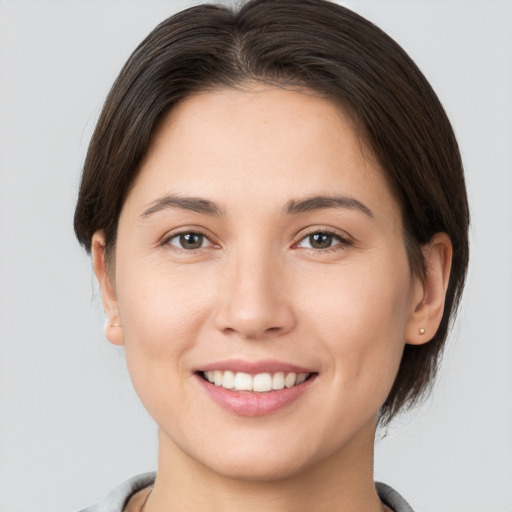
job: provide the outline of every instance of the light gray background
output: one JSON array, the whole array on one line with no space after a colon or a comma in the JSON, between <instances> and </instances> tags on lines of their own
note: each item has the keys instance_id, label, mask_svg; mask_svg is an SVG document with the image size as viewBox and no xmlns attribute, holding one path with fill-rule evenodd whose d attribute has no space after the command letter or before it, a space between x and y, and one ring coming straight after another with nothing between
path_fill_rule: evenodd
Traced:
<instances>
[{"instance_id":1,"label":"light gray background","mask_svg":"<svg viewBox=\"0 0 512 512\"><path fill-rule=\"evenodd\" d=\"M130 476L156 467L156 430L130 387L121 350L103 339L103 314L89 261L72 236L72 218L80 169L94 124L108 89L127 56L156 23L191 2L183 1L0 1L0 512L65 512L95 502L110 488ZM471 269L461 314L450 340L441 374L433 396L422 409L398 422L377 446L376 477L398 488L419 512L512 512L512 1L352 0L347 4L382 27L410 53L436 89L453 122L462 149L473 216Z\"/></svg>"}]
</instances>

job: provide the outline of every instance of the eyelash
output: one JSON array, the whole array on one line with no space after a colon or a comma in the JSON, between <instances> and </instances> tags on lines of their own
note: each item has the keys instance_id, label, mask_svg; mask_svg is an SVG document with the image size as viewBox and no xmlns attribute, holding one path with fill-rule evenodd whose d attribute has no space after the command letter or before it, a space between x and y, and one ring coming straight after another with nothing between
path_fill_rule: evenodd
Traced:
<instances>
[{"instance_id":1,"label":"eyelash","mask_svg":"<svg viewBox=\"0 0 512 512\"><path fill-rule=\"evenodd\" d=\"M208 248L209 246L205 247L201 247L196 249L187 249L173 245L169 242L172 240L186 235L195 235L203 237L209 242L210 246L214 246L215 245L205 233L199 230L191 230L184 230L173 234L167 237L162 241L161 245L166 246L172 247L172 250L183 253L196 253L203 250Z\"/></svg>"},{"instance_id":2,"label":"eyelash","mask_svg":"<svg viewBox=\"0 0 512 512\"><path fill-rule=\"evenodd\" d=\"M337 240L337 243L326 248L318 248L308 247L304 248L304 249L318 253L323 253L323 254L337 251L342 250L347 247L353 245L353 241L349 238L343 236L336 232L328 230L322 229L318 229L310 232L301 237L299 241L293 245L294 248L304 241L316 235L322 235L332 237L332 241Z\"/></svg>"},{"instance_id":3,"label":"eyelash","mask_svg":"<svg viewBox=\"0 0 512 512\"><path fill-rule=\"evenodd\" d=\"M172 234L164 239L161 244L163 246L168 246L172 247L172 250L184 253L196 253L215 245L205 233L199 230L185 230ZM341 235L333 231L322 229L318 229L303 235L298 242L294 243L292 247L297 249L302 242L315 235L322 235L332 237L332 241L336 240L339 242L326 248L321 248L305 247L304 249L318 253L328 253L340 250L346 247L353 245L353 241L349 238ZM170 241L185 235L195 235L203 237L208 241L210 245L206 247L201 247L193 249L187 249L170 244Z\"/></svg>"}]
</instances>

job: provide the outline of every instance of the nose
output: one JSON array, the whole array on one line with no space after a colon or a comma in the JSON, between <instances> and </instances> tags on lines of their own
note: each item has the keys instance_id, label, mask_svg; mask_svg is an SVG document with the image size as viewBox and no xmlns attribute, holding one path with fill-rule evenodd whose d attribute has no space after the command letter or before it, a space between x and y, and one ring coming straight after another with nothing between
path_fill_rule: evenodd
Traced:
<instances>
[{"instance_id":1,"label":"nose","mask_svg":"<svg viewBox=\"0 0 512 512\"><path fill-rule=\"evenodd\" d=\"M292 299L286 285L287 280L281 263L269 255L258 255L253 253L250 257L239 257L226 265L219 293L219 306L216 311L214 320L216 328L227 334L236 334L244 339L259 340L277 337L289 332L293 329L296 323L296 319L292 305Z\"/></svg>"}]
</instances>

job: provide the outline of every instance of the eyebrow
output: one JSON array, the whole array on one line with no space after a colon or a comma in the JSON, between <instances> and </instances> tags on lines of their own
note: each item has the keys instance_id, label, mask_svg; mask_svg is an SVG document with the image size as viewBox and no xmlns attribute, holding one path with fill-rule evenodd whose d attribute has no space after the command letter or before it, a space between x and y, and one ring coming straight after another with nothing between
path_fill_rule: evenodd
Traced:
<instances>
[{"instance_id":1,"label":"eyebrow","mask_svg":"<svg viewBox=\"0 0 512 512\"><path fill-rule=\"evenodd\" d=\"M157 212L167 209L176 209L192 211L199 213L217 216L222 215L222 211L218 205L211 201L202 198L194 197L184 197L168 195L160 198L151 203L150 207L139 216L144 219Z\"/></svg>"},{"instance_id":2,"label":"eyebrow","mask_svg":"<svg viewBox=\"0 0 512 512\"><path fill-rule=\"evenodd\" d=\"M348 196L313 196L298 200L292 200L287 203L286 209L286 213L291 214L295 214L331 208L338 208L355 209L360 211L372 218L374 217L373 212L364 204L355 198Z\"/></svg>"},{"instance_id":3,"label":"eyebrow","mask_svg":"<svg viewBox=\"0 0 512 512\"><path fill-rule=\"evenodd\" d=\"M361 211L373 219L373 212L364 204L355 198L347 196L312 196L299 200L292 200L288 202L285 208L285 213L290 214L298 214L318 210L333 208L338 208L355 209ZM219 216L223 215L222 209L215 203L206 199L195 197L183 197L170 195L166 195L153 201L149 207L139 217L144 219L160 211L168 209L177 209L191 211L208 215Z\"/></svg>"}]
</instances>

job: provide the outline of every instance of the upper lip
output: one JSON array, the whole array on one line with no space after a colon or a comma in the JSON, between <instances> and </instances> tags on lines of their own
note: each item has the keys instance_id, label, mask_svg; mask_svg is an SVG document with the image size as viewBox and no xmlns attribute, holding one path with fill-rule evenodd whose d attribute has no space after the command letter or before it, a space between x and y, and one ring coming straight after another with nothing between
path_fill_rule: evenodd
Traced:
<instances>
[{"instance_id":1,"label":"upper lip","mask_svg":"<svg viewBox=\"0 0 512 512\"><path fill-rule=\"evenodd\" d=\"M197 369L197 371L231 371L235 373L242 372L254 375L262 373L274 373L280 371L287 373L314 373L314 371L310 369L290 363L274 360L247 361L240 359L231 359L227 360L219 361L204 365Z\"/></svg>"}]
</instances>

